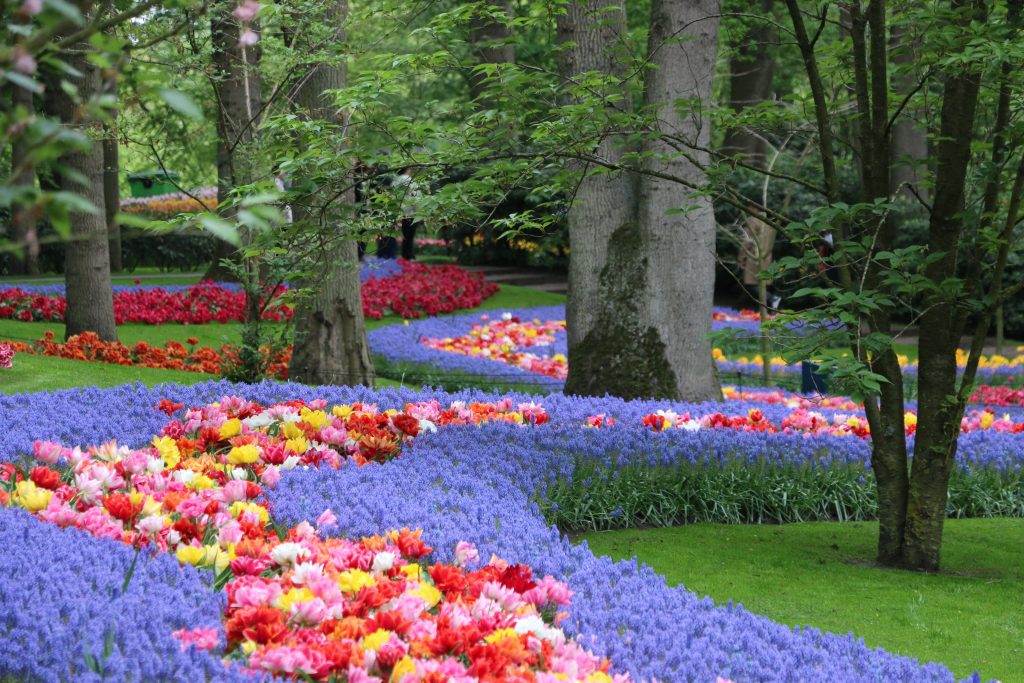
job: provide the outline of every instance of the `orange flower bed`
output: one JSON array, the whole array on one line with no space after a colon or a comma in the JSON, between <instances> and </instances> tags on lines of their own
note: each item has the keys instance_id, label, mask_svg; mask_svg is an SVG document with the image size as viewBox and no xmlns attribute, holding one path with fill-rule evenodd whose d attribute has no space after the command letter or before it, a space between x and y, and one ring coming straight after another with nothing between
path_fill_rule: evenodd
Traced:
<instances>
[{"instance_id":1,"label":"orange flower bed","mask_svg":"<svg viewBox=\"0 0 1024 683\"><path fill-rule=\"evenodd\" d=\"M120 342L107 342L102 340L92 331L73 336L63 343L55 341L53 332L47 332L42 339L30 344L22 342L10 342L11 348L16 352L85 361L121 365L176 370L212 374L221 374L238 362L238 346L230 344L222 344L219 351L209 346L198 346L198 339L191 337L186 340L187 346L177 341L168 341L162 347L143 342L128 346ZM275 378L286 379L292 350L289 346L285 351L277 355L268 366L268 375ZM264 349L265 355L270 353L269 349Z\"/></svg>"}]
</instances>

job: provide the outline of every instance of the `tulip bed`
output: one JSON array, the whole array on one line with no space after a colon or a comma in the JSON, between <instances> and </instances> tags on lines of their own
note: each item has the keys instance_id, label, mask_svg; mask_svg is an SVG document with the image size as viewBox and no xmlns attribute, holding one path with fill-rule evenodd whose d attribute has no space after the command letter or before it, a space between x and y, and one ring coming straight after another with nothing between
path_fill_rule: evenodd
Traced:
<instances>
[{"instance_id":1,"label":"tulip bed","mask_svg":"<svg viewBox=\"0 0 1024 683\"><path fill-rule=\"evenodd\" d=\"M444 374L457 378L456 384L479 385L482 377L491 385L532 385L551 390L561 390L568 369L564 306L546 306L513 310L489 315L472 314L377 328L369 334L371 349L382 360L383 374L422 380L426 383L444 382ZM1023 353L1013 357L992 356L982 358L978 373L979 380L998 384L1001 388L981 386L971 401L999 406L1024 406L1024 394L1004 386L1024 383L1024 357ZM716 347L714 354L721 376L737 381L758 378L763 370L760 357L729 357ZM713 313L712 330L738 329L751 334L759 329L759 320L753 311L716 308ZM791 382L801 373L800 365L787 365L782 358L772 358L771 363L775 379L786 378ZM904 357L900 361L908 378L916 376L917 363ZM966 366L966 356L958 351L958 364ZM475 384L467 379L473 376L478 380Z\"/></svg>"},{"instance_id":2,"label":"tulip bed","mask_svg":"<svg viewBox=\"0 0 1024 683\"><path fill-rule=\"evenodd\" d=\"M606 680L622 673L639 680L879 681L953 681L949 670L866 647L855 638L786 627L732 605L720 606L675 587L645 566L595 557L584 545L572 546L541 512L557 487L592 475L582 466L645 463L666 467L679 463L815 472L844 468L864 470L865 441L854 435L769 433L731 429L653 429L643 423L651 415L704 417L724 412L780 423L791 399L691 406L548 395L540 404L470 392L454 395L265 383L249 386L212 382L188 387L90 389L0 398L8 429L1 456L14 463L31 453L48 466L35 462L5 486L12 503L26 509L0 509L0 543L13 550L0 556L0 596L6 609L0 619L0 675L47 680L244 680L242 665L322 679L327 661L354 681L525 680L522 675L473 675L521 666L540 671L529 680ZM980 429L963 436L962 467L967 474L1020 472L1019 435ZM81 477L65 482L86 490L69 513L52 475L63 459L78 463ZM151 535L150 548L160 546L168 490L182 492L164 540L175 555L137 551L125 543ZM70 447L112 440L138 450L114 446L78 452ZM472 555L501 557L470 570ZM431 564L422 560L423 544L436 548ZM588 428L599 414L617 423ZM289 616L287 634L276 627L285 611ZM419 610L407 630L399 617ZM115 485L132 480L135 490L121 493ZM29 510L53 518L49 524L30 517ZM462 606L467 617L444 622ZM441 637L443 623L453 624L453 635ZM235 539L252 533L262 544ZM422 529L382 535L387 529Z\"/></svg>"},{"instance_id":3,"label":"tulip bed","mask_svg":"<svg viewBox=\"0 0 1024 683\"><path fill-rule=\"evenodd\" d=\"M33 343L9 342L6 346L14 351L27 354L125 366L144 367L223 375L238 363L238 346L231 344L222 344L219 351L209 346L199 346L199 340L193 337L187 338L184 344L177 341L166 341L162 347L142 341L130 346L119 342L105 342L94 333L88 332L72 336L65 342L54 341L54 332L46 332L42 338ZM286 379L292 354L290 345L271 359L269 349L264 348L264 355L267 362L267 377ZM5 345L0 346L0 367L4 367L2 350Z\"/></svg>"},{"instance_id":4,"label":"tulip bed","mask_svg":"<svg viewBox=\"0 0 1024 683\"><path fill-rule=\"evenodd\" d=\"M366 318L379 319L386 315L414 318L437 315L477 306L498 291L498 286L484 280L483 276L451 264L433 265L401 261L384 262L375 260L361 269L363 308ZM237 322L244 320L245 296L238 285L205 281L185 287L165 286L161 287L123 286L115 287L113 297L116 324L133 323L153 324L174 323L199 324ZM63 321L66 306L63 285L44 285L0 289L0 318L27 321ZM292 307L282 302L266 307L262 319L274 322L290 320ZM284 287L266 294L273 299L284 293Z\"/></svg>"}]
</instances>

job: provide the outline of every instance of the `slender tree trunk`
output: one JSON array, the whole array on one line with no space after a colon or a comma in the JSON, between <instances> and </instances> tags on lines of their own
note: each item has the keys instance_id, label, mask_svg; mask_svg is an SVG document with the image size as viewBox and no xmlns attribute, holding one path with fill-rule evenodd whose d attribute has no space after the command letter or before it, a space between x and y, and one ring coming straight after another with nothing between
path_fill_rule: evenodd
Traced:
<instances>
[{"instance_id":1,"label":"slender tree trunk","mask_svg":"<svg viewBox=\"0 0 1024 683\"><path fill-rule=\"evenodd\" d=\"M66 337L89 331L95 332L102 340L112 341L117 339L113 305L103 185L103 148L96 140L101 138L101 125L79 119L80 112L74 101L63 92L56 78L50 78L44 97L46 111L65 126L77 128L94 139L88 150L68 153L61 157L62 166L69 172L59 178L61 189L81 196L96 208L96 212L71 212L71 236L66 245L65 273L67 306L65 315ZM79 76L64 76L77 87L79 95L84 101L99 94L101 84L98 69L84 57L89 46L80 44L71 48L67 63L79 72Z\"/></svg>"},{"instance_id":2,"label":"slender tree trunk","mask_svg":"<svg viewBox=\"0 0 1024 683\"><path fill-rule=\"evenodd\" d=\"M635 220L636 202L634 177L621 173L592 174L595 169L577 163L575 169L584 175L579 183L568 214L571 258L569 264L569 282L567 302L567 329L570 364L565 392L586 394L600 392L601 376L593 373L588 366L574 361L582 356L581 343L593 332L599 317L609 318L615 314L606 303L610 294L602 289L602 274L607 265L609 241L616 230ZM558 40L562 47L559 66L561 75L567 84L589 71L624 76L624 64L615 52L627 30L624 12L615 0L602 0L598 2L571 1L566 7L566 14L558 18ZM609 132L596 147L596 154L612 163L621 161L626 141ZM624 87L617 94L620 100L607 106L629 108L629 91ZM605 287L616 288L615 272L608 272L605 278Z\"/></svg>"},{"instance_id":3,"label":"slender tree trunk","mask_svg":"<svg viewBox=\"0 0 1024 683\"><path fill-rule=\"evenodd\" d=\"M716 400L721 397L710 341L715 272L715 221L710 198L652 174L669 173L698 188L706 182L703 167L710 162L706 150L710 145L710 118L701 109L710 106L719 24L718 0L700 0L684 3L671 0L652 1L648 51L652 66L645 79L644 104L657 110L660 132L692 146L692 160L679 155L664 137L652 139L646 146L645 174L641 179L636 233L639 252L633 265L643 284L638 296L637 337L623 341L636 347L647 360L648 382L660 388L656 394L688 401ZM681 99L692 102L691 111L679 111Z\"/></svg>"},{"instance_id":4,"label":"slender tree trunk","mask_svg":"<svg viewBox=\"0 0 1024 683\"><path fill-rule=\"evenodd\" d=\"M314 289L314 295L301 302L295 316L295 343L289 375L295 380L313 384L353 385L362 384L373 387L375 372L366 335L361 299L358 252L356 242L341 235L337 223L352 215L355 194L350 189L342 199L341 209L323 205L315 195L305 204L293 205L293 218L296 223L319 228L311 238L320 240L316 266L322 277L305 283ZM334 64L318 64L311 67L295 98L296 107L311 119L343 124L347 115L331 103L329 91L344 88L347 82L347 70L343 59ZM335 0L317 20L335 31L333 43L340 44L346 39L343 26L348 10L347 0ZM299 34L296 47L302 44Z\"/></svg>"},{"instance_id":5,"label":"slender tree trunk","mask_svg":"<svg viewBox=\"0 0 1024 683\"><path fill-rule=\"evenodd\" d=\"M899 117L893 126L891 153L892 160L891 193L895 196L912 197L911 187L923 201L928 201L929 191L925 180L928 176L928 150L927 129L915 118L922 113L912 107L908 114ZM892 27L890 40L892 51L892 61L896 66L908 67L916 61L916 42L909 33L908 27L896 22ZM909 95L916 84L910 75L904 74L893 78L893 88L897 103Z\"/></svg>"},{"instance_id":6,"label":"slender tree trunk","mask_svg":"<svg viewBox=\"0 0 1024 683\"><path fill-rule=\"evenodd\" d=\"M950 475L956 451L961 412L955 402L957 370L955 354L959 339L955 305L940 293L933 293L925 302L920 324L922 330L930 330L919 340L918 421L912 465L902 563L910 569L938 570ZM929 226L929 252L937 256L926 268L926 278L935 283L945 282L957 275L957 253L963 230L962 214L965 198L965 182L970 161L973 130L981 80L979 74L969 71L949 77L944 86L936 169L935 198Z\"/></svg>"},{"instance_id":7,"label":"slender tree trunk","mask_svg":"<svg viewBox=\"0 0 1024 683\"><path fill-rule=\"evenodd\" d=\"M211 19L211 37L214 73L213 82L218 104L217 130L218 134L217 164L218 176L218 201L223 204L233 188L251 183L254 179L253 144L262 101L259 67L260 51L258 45L239 45L241 30L238 21L230 15L231 6L225 5ZM233 246L225 242L218 242L213 262L203 277L216 280L233 279L230 271L222 266L222 259L236 260L239 256ZM231 212L224 212L229 218Z\"/></svg>"},{"instance_id":8,"label":"slender tree trunk","mask_svg":"<svg viewBox=\"0 0 1024 683\"><path fill-rule=\"evenodd\" d=\"M123 271L121 244L121 229L116 217L120 207L120 192L119 177L120 173L118 140L116 130L116 121L104 126L105 137L102 142L104 167L103 172L104 201L105 205L105 217L107 222L110 266L112 272L119 272ZM114 88L116 94L116 81Z\"/></svg>"},{"instance_id":9,"label":"slender tree trunk","mask_svg":"<svg viewBox=\"0 0 1024 683\"><path fill-rule=\"evenodd\" d=\"M774 67L773 47L777 40L771 23L750 18L751 24L736 46L730 60L730 107L737 115L747 108L767 101L771 98ZM747 162L760 167L764 166L768 150L763 140L744 126L736 126L727 130L721 152L730 156L742 155ZM771 15L774 0L760 0L760 14L767 17Z\"/></svg>"},{"instance_id":10,"label":"slender tree trunk","mask_svg":"<svg viewBox=\"0 0 1024 683\"><path fill-rule=\"evenodd\" d=\"M22 247L18 260L14 262L15 270L20 274L37 274L39 270L39 243L37 229L38 216L34 204L14 203L11 208L10 229L10 240ZM36 166L29 157L30 146L23 136L14 136L11 145L12 182L19 187L35 187ZM22 107L30 114L34 111L33 92L11 83L10 88L13 107Z\"/></svg>"},{"instance_id":11,"label":"slender tree trunk","mask_svg":"<svg viewBox=\"0 0 1024 683\"><path fill-rule=\"evenodd\" d=\"M510 64L515 62L514 46L510 43L511 29L507 23L494 20L475 12L470 19L469 39L477 65L494 64ZM470 75L470 93L473 100L483 103L489 78L485 73L475 72ZM508 18L515 17L511 0L497 0L489 5L498 9Z\"/></svg>"}]
</instances>

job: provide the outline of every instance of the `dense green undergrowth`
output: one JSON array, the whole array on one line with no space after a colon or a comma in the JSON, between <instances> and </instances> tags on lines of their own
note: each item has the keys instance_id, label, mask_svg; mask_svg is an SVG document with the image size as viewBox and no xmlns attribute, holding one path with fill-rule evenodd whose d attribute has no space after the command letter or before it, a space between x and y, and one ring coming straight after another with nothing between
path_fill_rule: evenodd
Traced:
<instances>
[{"instance_id":1,"label":"dense green undergrowth","mask_svg":"<svg viewBox=\"0 0 1024 683\"><path fill-rule=\"evenodd\" d=\"M874 520L877 509L877 493L871 471L859 466L807 467L776 467L756 464L652 466L645 464L601 465L582 457L576 463L572 478L552 481L538 504L548 520L565 531L581 531L670 526L696 522L739 523L781 523L815 521ZM1024 517L1024 472L1001 473L977 467L968 474L957 468L950 479L947 513L951 517Z\"/></svg>"}]
</instances>

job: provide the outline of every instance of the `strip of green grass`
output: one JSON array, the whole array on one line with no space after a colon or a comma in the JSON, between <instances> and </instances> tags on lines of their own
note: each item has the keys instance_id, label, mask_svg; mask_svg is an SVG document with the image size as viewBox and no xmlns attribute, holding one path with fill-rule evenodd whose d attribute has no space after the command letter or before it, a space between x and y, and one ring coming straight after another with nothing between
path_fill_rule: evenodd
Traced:
<instances>
[{"instance_id":1,"label":"strip of green grass","mask_svg":"<svg viewBox=\"0 0 1024 683\"><path fill-rule=\"evenodd\" d=\"M149 387L164 383L192 384L217 379L216 375L182 371L98 363L59 358L16 354L13 368L0 370L0 393L7 394L53 390L87 386L107 387L130 383L141 382ZM401 382L378 377L376 387L401 387Z\"/></svg>"},{"instance_id":2,"label":"strip of green grass","mask_svg":"<svg viewBox=\"0 0 1024 683\"><path fill-rule=\"evenodd\" d=\"M877 523L805 523L773 526L702 524L662 529L595 532L582 536L596 554L621 559L635 557L664 574L670 584L684 584L688 589L722 603L731 599L753 612L790 625L808 625L838 633L852 632L868 644L926 661L941 661L960 678L980 670L984 681L993 676L1007 683L1024 681L1024 519L946 520L942 573L926 574L877 568L871 564L877 537Z\"/></svg>"},{"instance_id":3,"label":"strip of green grass","mask_svg":"<svg viewBox=\"0 0 1024 683\"><path fill-rule=\"evenodd\" d=\"M149 386L170 382L193 384L217 378L213 375L191 372L87 362L60 358L16 354L13 368L0 370L0 393L6 394L52 390L86 386L108 387L128 383L141 382Z\"/></svg>"}]
</instances>

